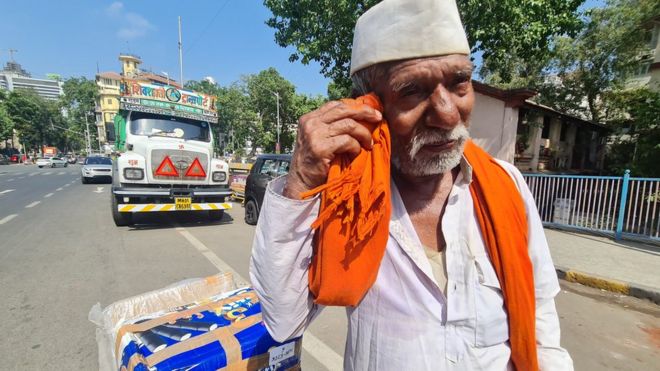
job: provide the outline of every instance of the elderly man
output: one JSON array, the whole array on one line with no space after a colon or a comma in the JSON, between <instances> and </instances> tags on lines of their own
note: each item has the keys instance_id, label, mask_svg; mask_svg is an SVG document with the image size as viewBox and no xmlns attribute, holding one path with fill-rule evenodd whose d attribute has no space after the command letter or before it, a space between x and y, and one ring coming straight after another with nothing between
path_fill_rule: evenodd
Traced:
<instances>
[{"instance_id":1,"label":"elderly man","mask_svg":"<svg viewBox=\"0 0 660 371\"><path fill-rule=\"evenodd\" d=\"M467 156L481 151L468 141L468 127L474 102L470 50L454 0L384 0L361 16L355 28L351 69L355 90L360 94L375 93L383 104L383 113L366 105L356 107L334 101L300 118L297 144L289 174L269 184L256 232L251 263L251 280L261 300L266 327L277 341L299 336L322 309L310 291L308 276L315 235L310 226L319 214L319 198L300 200L300 195L326 182L331 161L341 155L357 156L361 151L372 149L372 135L361 123L388 122L392 146L391 210L389 236L376 278L356 306L346 306L349 323L344 365L346 370L572 370L572 359L560 345L560 331L554 298L560 290L540 220L531 195L520 173L509 163ZM489 176L499 170L511 185L509 193L492 194L491 188L502 187ZM491 202L500 202L497 209L520 203L520 218L494 209ZM522 255L503 241L522 241ZM515 225L523 225L525 230L516 232Z\"/></svg>"}]
</instances>

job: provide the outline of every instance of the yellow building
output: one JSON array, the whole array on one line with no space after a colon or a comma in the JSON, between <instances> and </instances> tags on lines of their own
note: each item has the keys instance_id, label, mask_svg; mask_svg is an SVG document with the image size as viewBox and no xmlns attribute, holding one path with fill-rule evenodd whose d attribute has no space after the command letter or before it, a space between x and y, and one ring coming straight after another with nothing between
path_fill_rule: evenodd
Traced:
<instances>
[{"instance_id":1,"label":"yellow building","mask_svg":"<svg viewBox=\"0 0 660 371\"><path fill-rule=\"evenodd\" d=\"M138 56L129 54L119 54L119 60L121 63L121 72L101 72L96 75L96 83L98 87L99 96L96 103L96 123L99 142L106 152L112 151L111 147L115 140L114 118L119 110L120 88L120 82L122 78L129 78L147 82L158 85L168 85L180 88L178 82L167 77L151 72L144 72L140 70L141 59Z\"/></svg>"}]
</instances>

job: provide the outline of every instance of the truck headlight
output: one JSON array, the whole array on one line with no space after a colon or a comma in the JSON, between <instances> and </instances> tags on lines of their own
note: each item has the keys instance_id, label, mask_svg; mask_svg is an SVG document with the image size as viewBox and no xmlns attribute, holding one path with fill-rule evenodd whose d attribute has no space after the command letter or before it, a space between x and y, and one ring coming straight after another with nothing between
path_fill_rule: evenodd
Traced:
<instances>
[{"instance_id":1,"label":"truck headlight","mask_svg":"<svg viewBox=\"0 0 660 371\"><path fill-rule=\"evenodd\" d=\"M144 173L142 169L138 168L125 168L123 172L125 178L131 180L140 180L144 178Z\"/></svg>"},{"instance_id":2,"label":"truck headlight","mask_svg":"<svg viewBox=\"0 0 660 371\"><path fill-rule=\"evenodd\" d=\"M226 179L226 173L224 172L213 172L212 176L212 180L215 182L224 182Z\"/></svg>"}]
</instances>

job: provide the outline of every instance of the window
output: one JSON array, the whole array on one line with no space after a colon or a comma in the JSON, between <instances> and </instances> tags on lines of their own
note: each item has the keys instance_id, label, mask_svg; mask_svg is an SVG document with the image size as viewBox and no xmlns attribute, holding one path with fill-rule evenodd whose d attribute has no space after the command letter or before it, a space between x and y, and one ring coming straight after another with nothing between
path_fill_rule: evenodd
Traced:
<instances>
[{"instance_id":1,"label":"window","mask_svg":"<svg viewBox=\"0 0 660 371\"><path fill-rule=\"evenodd\" d=\"M561 122L560 135L560 142L565 142L566 140L567 133L568 129L568 122L564 119L563 118Z\"/></svg>"},{"instance_id":2,"label":"window","mask_svg":"<svg viewBox=\"0 0 660 371\"><path fill-rule=\"evenodd\" d=\"M551 118L548 116L544 116L543 119L543 123L542 134L541 138L544 139L548 139L549 137L550 128Z\"/></svg>"},{"instance_id":3,"label":"window","mask_svg":"<svg viewBox=\"0 0 660 371\"><path fill-rule=\"evenodd\" d=\"M206 122L183 118L178 118L153 114L146 114L138 112L133 112L130 117L130 133L133 135L156 136L160 136L178 138L188 140L195 140L199 141L210 142L210 133L209 124Z\"/></svg>"},{"instance_id":4,"label":"window","mask_svg":"<svg viewBox=\"0 0 660 371\"><path fill-rule=\"evenodd\" d=\"M287 174L289 171L289 167L290 163L287 161L284 160L280 162L280 165L277 174L278 176Z\"/></svg>"},{"instance_id":5,"label":"window","mask_svg":"<svg viewBox=\"0 0 660 371\"><path fill-rule=\"evenodd\" d=\"M107 104L112 104L112 99L110 98L107 99Z\"/></svg>"},{"instance_id":6,"label":"window","mask_svg":"<svg viewBox=\"0 0 660 371\"><path fill-rule=\"evenodd\" d=\"M277 173L278 165L278 161L274 159L265 159L263 163L260 170L260 174L265 175L271 175L275 176Z\"/></svg>"}]
</instances>

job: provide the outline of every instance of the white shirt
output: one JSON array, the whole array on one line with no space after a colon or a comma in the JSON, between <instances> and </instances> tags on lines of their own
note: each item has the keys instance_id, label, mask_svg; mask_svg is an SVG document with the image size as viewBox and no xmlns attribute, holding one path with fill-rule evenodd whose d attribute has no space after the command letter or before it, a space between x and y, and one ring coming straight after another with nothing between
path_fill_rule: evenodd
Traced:
<instances>
[{"instance_id":1,"label":"white shirt","mask_svg":"<svg viewBox=\"0 0 660 371\"><path fill-rule=\"evenodd\" d=\"M389 238L376 281L357 307L346 307L349 325L344 360L344 370L511 370L507 316L498 279L486 250L473 209L473 202L470 194L471 168L463 159L460 173L451 190L441 223L446 242L447 294L443 294L435 280L431 266L396 187L392 181L392 209ZM312 253L312 224L318 214L320 199L294 200L281 196L285 180L283 176L269 183L255 234L250 269L250 278L260 300L265 324L274 339L281 341L302 335L305 329L323 307L313 303L308 286L308 268ZM554 299L560 289L543 230L532 196L522 176L516 168L506 162L499 162L512 177L520 190L526 207L529 229L529 253L533 266L536 300L536 336L540 370L574 370L570 356L560 345L560 330Z\"/></svg>"}]
</instances>

